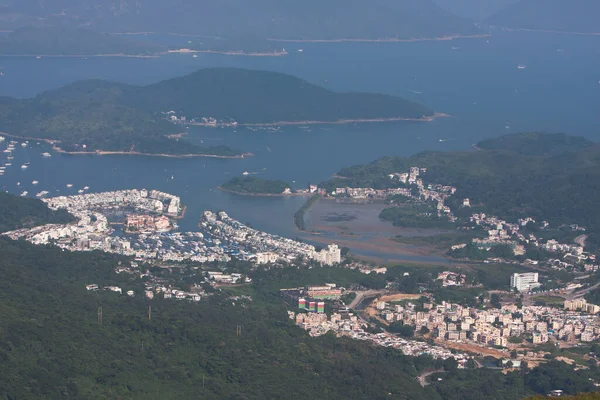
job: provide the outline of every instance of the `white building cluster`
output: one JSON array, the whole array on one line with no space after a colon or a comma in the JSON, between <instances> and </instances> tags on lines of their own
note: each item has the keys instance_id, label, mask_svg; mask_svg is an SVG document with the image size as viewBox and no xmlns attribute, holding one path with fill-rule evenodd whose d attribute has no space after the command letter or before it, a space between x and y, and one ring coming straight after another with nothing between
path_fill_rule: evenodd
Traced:
<instances>
[{"instance_id":1,"label":"white building cluster","mask_svg":"<svg viewBox=\"0 0 600 400\"><path fill-rule=\"evenodd\" d=\"M551 338L571 342L597 340L600 336L600 317L550 307L532 306L526 306L519 310L516 305L504 306L500 309L494 309L482 310L450 303L443 302L439 305L427 304L424 311L416 311L414 304L409 303L404 306L383 304L383 307L379 307L382 317L389 322L399 321L412 326L418 331L424 326L439 340L469 342L487 346L499 346L506 347L509 337L525 336L531 339L534 344L546 342Z\"/></svg>"},{"instance_id":2,"label":"white building cluster","mask_svg":"<svg viewBox=\"0 0 600 400\"><path fill-rule=\"evenodd\" d=\"M299 327L308 331L311 336L320 336L332 330L338 336L344 336L359 340L368 340L373 342L377 345L399 349L406 355L418 356L423 354L427 354L435 358L445 359L453 357L457 360L460 366L464 366L469 357L468 355L460 353L453 353L449 350L439 346L431 345L425 342L406 339L387 333L379 333L377 334L369 333L364 330L368 325L366 322L359 320L356 316L351 314L345 315L338 313L333 313L329 318L327 314L319 313L296 313L288 311L290 318L294 320Z\"/></svg>"},{"instance_id":3,"label":"white building cluster","mask_svg":"<svg viewBox=\"0 0 600 400\"><path fill-rule=\"evenodd\" d=\"M316 251L314 246L287 238L253 229L230 217L224 212L214 213L210 211L205 211L200 224L218 242L245 249L245 253L240 252L241 258L253 258L259 264L263 264L281 261L289 262L299 259L314 260L325 265L338 264L341 260L340 250L338 246L334 244L319 252Z\"/></svg>"}]
</instances>

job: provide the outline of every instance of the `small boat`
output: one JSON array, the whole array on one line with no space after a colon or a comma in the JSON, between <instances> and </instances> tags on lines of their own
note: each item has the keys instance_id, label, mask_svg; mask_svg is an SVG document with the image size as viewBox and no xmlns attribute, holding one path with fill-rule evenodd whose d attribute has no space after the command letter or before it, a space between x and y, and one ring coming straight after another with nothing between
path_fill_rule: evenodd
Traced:
<instances>
[{"instance_id":1,"label":"small boat","mask_svg":"<svg viewBox=\"0 0 600 400\"><path fill-rule=\"evenodd\" d=\"M1 136L0 137L0 142L1 142L5 141L5 137Z\"/></svg>"},{"instance_id":2,"label":"small boat","mask_svg":"<svg viewBox=\"0 0 600 400\"><path fill-rule=\"evenodd\" d=\"M10 149L6 149L2 151L5 153L9 153L12 151Z\"/></svg>"},{"instance_id":3,"label":"small boat","mask_svg":"<svg viewBox=\"0 0 600 400\"><path fill-rule=\"evenodd\" d=\"M27 196L28 192L27 191L23 191L20 195L22 197L23 197Z\"/></svg>"},{"instance_id":4,"label":"small boat","mask_svg":"<svg viewBox=\"0 0 600 400\"><path fill-rule=\"evenodd\" d=\"M7 160L12 160L15 158L13 156L9 156L8 155Z\"/></svg>"},{"instance_id":5,"label":"small boat","mask_svg":"<svg viewBox=\"0 0 600 400\"><path fill-rule=\"evenodd\" d=\"M36 185L40 182L36 180L32 181L33 186L34 185Z\"/></svg>"},{"instance_id":6,"label":"small boat","mask_svg":"<svg viewBox=\"0 0 600 400\"><path fill-rule=\"evenodd\" d=\"M193 57L194 58L198 58L198 55L194 54Z\"/></svg>"},{"instance_id":7,"label":"small boat","mask_svg":"<svg viewBox=\"0 0 600 400\"><path fill-rule=\"evenodd\" d=\"M78 190L79 195L80 194L84 193L84 190L80 189L81 190Z\"/></svg>"},{"instance_id":8,"label":"small boat","mask_svg":"<svg viewBox=\"0 0 600 400\"><path fill-rule=\"evenodd\" d=\"M28 167L28 166L24 164L24 165L21 166L22 169L27 169Z\"/></svg>"},{"instance_id":9,"label":"small boat","mask_svg":"<svg viewBox=\"0 0 600 400\"><path fill-rule=\"evenodd\" d=\"M70 188L74 185L72 184L67 184L66 187L68 188Z\"/></svg>"},{"instance_id":10,"label":"small boat","mask_svg":"<svg viewBox=\"0 0 600 400\"><path fill-rule=\"evenodd\" d=\"M523 64L519 64L517 68L521 70L524 69L528 68L527 67L527 66Z\"/></svg>"},{"instance_id":11,"label":"small boat","mask_svg":"<svg viewBox=\"0 0 600 400\"><path fill-rule=\"evenodd\" d=\"M249 175L249 172L248 171L245 171L241 174L245 176Z\"/></svg>"},{"instance_id":12,"label":"small boat","mask_svg":"<svg viewBox=\"0 0 600 400\"><path fill-rule=\"evenodd\" d=\"M12 166L12 163L6 163L5 166Z\"/></svg>"},{"instance_id":13,"label":"small boat","mask_svg":"<svg viewBox=\"0 0 600 400\"><path fill-rule=\"evenodd\" d=\"M22 142L24 143L21 143L21 147L27 147L27 143L26 142Z\"/></svg>"},{"instance_id":14,"label":"small boat","mask_svg":"<svg viewBox=\"0 0 600 400\"><path fill-rule=\"evenodd\" d=\"M88 190L89 188L89 186L86 186L82 189L84 190Z\"/></svg>"},{"instance_id":15,"label":"small boat","mask_svg":"<svg viewBox=\"0 0 600 400\"><path fill-rule=\"evenodd\" d=\"M51 157L51 154L47 152L45 152L41 154L43 155L41 156L46 157Z\"/></svg>"},{"instance_id":16,"label":"small boat","mask_svg":"<svg viewBox=\"0 0 600 400\"><path fill-rule=\"evenodd\" d=\"M303 52L303 49L298 49L298 52Z\"/></svg>"},{"instance_id":17,"label":"small boat","mask_svg":"<svg viewBox=\"0 0 600 400\"><path fill-rule=\"evenodd\" d=\"M50 192L46 191L42 191L38 193L37 192L36 197L42 197L48 194Z\"/></svg>"}]
</instances>

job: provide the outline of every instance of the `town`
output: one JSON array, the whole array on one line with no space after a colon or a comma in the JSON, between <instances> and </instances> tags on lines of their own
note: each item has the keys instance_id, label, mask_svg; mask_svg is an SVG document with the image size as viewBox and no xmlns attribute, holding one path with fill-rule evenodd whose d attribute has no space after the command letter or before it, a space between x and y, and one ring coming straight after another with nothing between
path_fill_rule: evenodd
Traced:
<instances>
[{"instance_id":1,"label":"town","mask_svg":"<svg viewBox=\"0 0 600 400\"><path fill-rule=\"evenodd\" d=\"M64 249L74 251L87 251L98 250L135 257L139 261L161 261L228 262L232 257L261 264L279 261L312 261L325 265L333 265L341 262L341 251L337 245L333 244L319 251L312 245L255 230L231 218L224 212L216 213L205 211L200 222L201 232L167 232L176 226L169 218L180 218L184 209L179 198L164 192L132 189L128 190L49 198L43 200L52 210L65 209L78 219L77 223L63 225L52 224L3 233L14 240L24 239L35 244L55 244ZM110 219L125 213L125 236L119 236L112 226L121 222L111 222Z\"/></svg>"}]
</instances>

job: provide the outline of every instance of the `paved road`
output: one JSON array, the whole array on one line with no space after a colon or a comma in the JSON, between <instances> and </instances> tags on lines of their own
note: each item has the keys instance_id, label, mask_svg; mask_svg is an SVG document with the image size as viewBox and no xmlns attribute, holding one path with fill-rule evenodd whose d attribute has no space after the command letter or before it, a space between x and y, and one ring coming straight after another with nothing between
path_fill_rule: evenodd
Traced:
<instances>
[{"instance_id":1,"label":"paved road","mask_svg":"<svg viewBox=\"0 0 600 400\"><path fill-rule=\"evenodd\" d=\"M362 302L365 298L368 298L381 295L387 292L386 290L367 290L369 291L356 292L357 296L356 297L348 306L349 309L356 309Z\"/></svg>"},{"instance_id":2,"label":"paved road","mask_svg":"<svg viewBox=\"0 0 600 400\"><path fill-rule=\"evenodd\" d=\"M583 234L578 236L574 239L574 242L580 246L585 247L586 241L588 237L588 235L587 234Z\"/></svg>"},{"instance_id":3,"label":"paved road","mask_svg":"<svg viewBox=\"0 0 600 400\"><path fill-rule=\"evenodd\" d=\"M436 370L425 372L416 377L421 386L424 387L429 384L427 381L427 377L428 377L433 374L443 372L445 371L443 369L440 369Z\"/></svg>"},{"instance_id":4,"label":"paved road","mask_svg":"<svg viewBox=\"0 0 600 400\"><path fill-rule=\"evenodd\" d=\"M586 289L576 292L573 293L565 297L568 299L578 298L583 296L593 290L599 287L600 287L600 282Z\"/></svg>"}]
</instances>

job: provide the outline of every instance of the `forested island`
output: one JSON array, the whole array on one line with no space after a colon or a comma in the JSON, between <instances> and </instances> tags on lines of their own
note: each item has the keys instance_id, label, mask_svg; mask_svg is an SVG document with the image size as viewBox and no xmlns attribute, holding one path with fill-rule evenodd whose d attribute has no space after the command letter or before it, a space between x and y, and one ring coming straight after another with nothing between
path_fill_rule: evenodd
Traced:
<instances>
[{"instance_id":1,"label":"forested island","mask_svg":"<svg viewBox=\"0 0 600 400\"><path fill-rule=\"evenodd\" d=\"M283 195L285 190L290 190L290 185L283 181L279 180L267 180L251 176L244 176L242 177L236 177L224 183L220 187L221 189L233 193L247 195ZM292 194L291 190L288 194Z\"/></svg>"},{"instance_id":2,"label":"forested island","mask_svg":"<svg viewBox=\"0 0 600 400\"><path fill-rule=\"evenodd\" d=\"M114 268L132 261L121 256L99 252L66 252L57 247L33 245L0 237L0 311L3 317L0 338L0 396L7 398L145 398L159 395L161 399L201 398L214 399L298 399L317 398L326 392L328 399L393 399L456 400L466 398L512 400L540 394L559 388L569 394L595 390L592 380L599 373L596 365L577 371L567 364L553 360L534 368L524 368L506 372L483 368L458 369L455 359L436 360L425 354L418 357L406 356L396 349L327 334L316 338L296 326L288 317L278 289L332 280L348 287L358 284L368 288L382 288L393 275L382 277L343 268L281 268L268 270L233 261L222 267L226 270L243 271L254 279L250 286L215 291L208 286L211 295L199 302L147 298L143 295L145 282L138 276L116 272ZM21 222L30 211L22 206L28 200L8 195L0 198L0 208ZM134 292L134 297L100 290L94 292L85 289L91 282L100 286L115 285ZM435 370L431 384L421 388L416 376ZM191 285L204 279L204 265L196 273L185 277L186 283ZM166 277L182 280L178 272L149 266ZM237 290L247 290L253 301L232 294ZM37 223L52 222L54 217L40 217Z\"/></svg>"},{"instance_id":3,"label":"forested island","mask_svg":"<svg viewBox=\"0 0 600 400\"><path fill-rule=\"evenodd\" d=\"M434 116L433 111L424 106L398 97L367 93L337 93L285 74L229 68L209 68L188 75L145 86L136 86L99 80L80 81L55 90L48 91L30 99L0 98L0 130L10 135L54 141L58 149L74 153L97 153L152 154L182 156L202 155L224 157L242 157L242 153L224 146L205 148L179 138L187 123L205 124L209 120L215 121L213 126L228 125L325 122L334 123L349 121L379 121L404 119L427 120Z\"/></svg>"},{"instance_id":4,"label":"forested island","mask_svg":"<svg viewBox=\"0 0 600 400\"><path fill-rule=\"evenodd\" d=\"M474 146L478 150L441 152L431 151L423 152L410 157L384 157L369 164L345 168L337 173L337 177L320 185L330 192L337 187L366 187L380 189L401 186L398 182L389 179L388 175L416 166L427 169L426 176L427 181L456 187L461 198L469 198L477 210L512 220L527 216L548 221L555 226L563 224L579 224L588 228L588 244L594 246L600 245L600 215L596 206L600 199L600 188L594 183L600 181L600 145L583 138L560 134L538 133L521 133L483 141ZM400 210L385 212L384 217L394 220L393 215Z\"/></svg>"},{"instance_id":5,"label":"forested island","mask_svg":"<svg viewBox=\"0 0 600 400\"><path fill-rule=\"evenodd\" d=\"M148 43L140 43L116 36L98 33L87 29L58 27L26 27L17 29L4 37L0 38L0 55L84 56L109 55L149 56L166 50L165 46Z\"/></svg>"}]
</instances>

